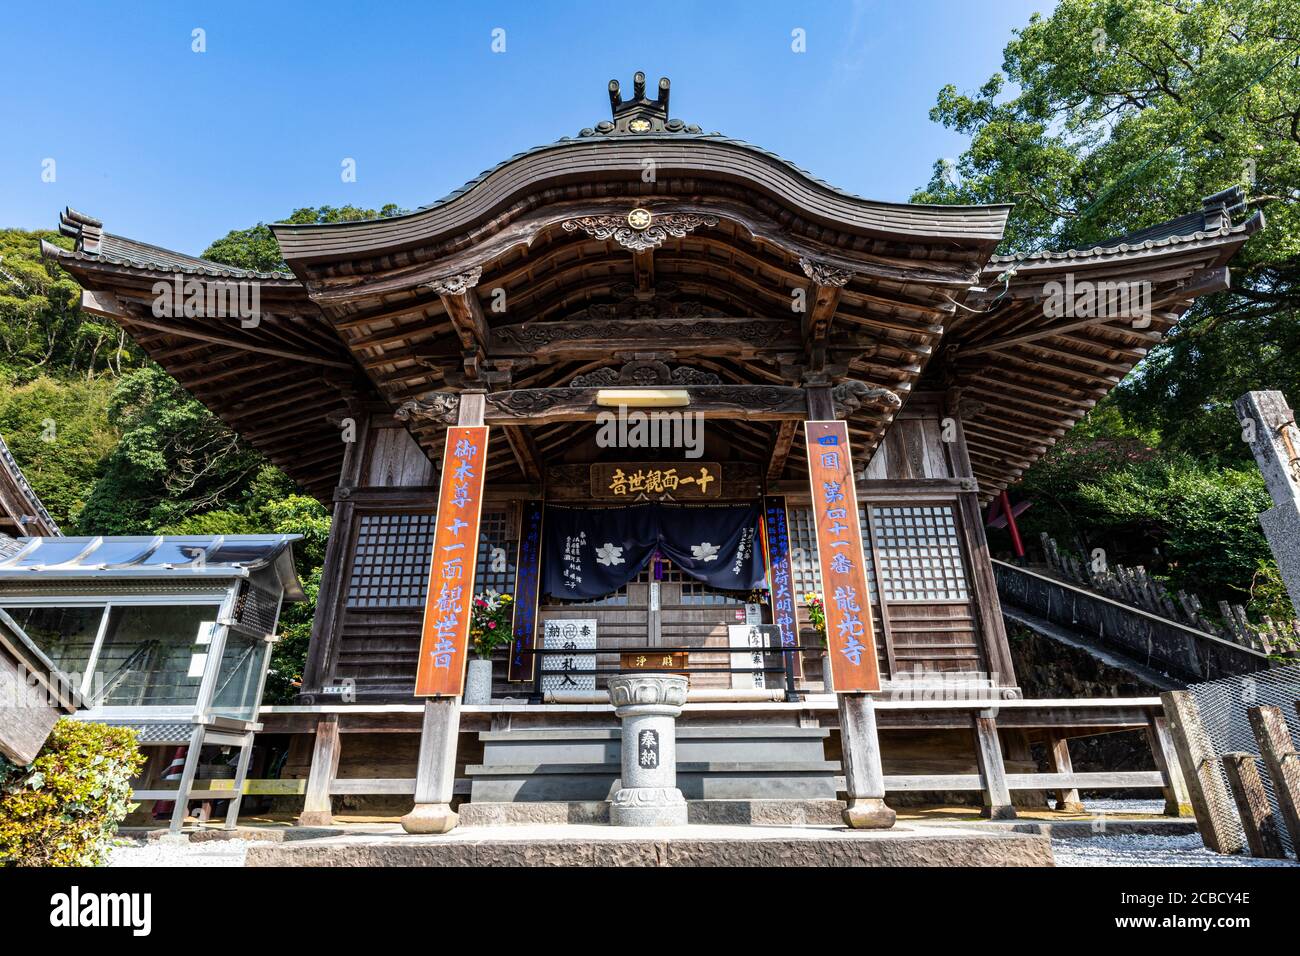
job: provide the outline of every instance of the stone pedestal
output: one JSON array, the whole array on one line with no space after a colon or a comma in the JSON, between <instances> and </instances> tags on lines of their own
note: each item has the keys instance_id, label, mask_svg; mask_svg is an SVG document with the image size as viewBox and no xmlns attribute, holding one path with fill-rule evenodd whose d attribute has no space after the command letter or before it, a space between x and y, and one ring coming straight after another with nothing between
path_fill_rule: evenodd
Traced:
<instances>
[{"instance_id":1,"label":"stone pedestal","mask_svg":"<svg viewBox=\"0 0 1300 956\"><path fill-rule=\"evenodd\" d=\"M610 808L610 822L616 826L678 826L687 823L687 804L676 784L675 720L686 700L687 679L681 676L661 675L629 675L612 678L609 683L610 699L622 723L622 788L615 795Z\"/></svg>"}]
</instances>

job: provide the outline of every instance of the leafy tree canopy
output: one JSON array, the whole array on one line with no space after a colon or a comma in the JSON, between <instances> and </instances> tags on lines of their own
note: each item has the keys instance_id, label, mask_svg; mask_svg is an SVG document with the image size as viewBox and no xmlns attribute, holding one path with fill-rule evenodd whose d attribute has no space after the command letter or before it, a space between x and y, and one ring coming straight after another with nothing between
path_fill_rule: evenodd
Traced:
<instances>
[{"instance_id":1,"label":"leafy tree canopy","mask_svg":"<svg viewBox=\"0 0 1300 956\"><path fill-rule=\"evenodd\" d=\"M29 232L15 229L0 229L0 373L21 382L42 375L80 375L117 374L140 363L141 352L119 327L109 321L80 311L81 288L64 270L40 257L41 239L69 248L72 240L50 231Z\"/></svg>"},{"instance_id":2,"label":"leafy tree canopy","mask_svg":"<svg viewBox=\"0 0 1300 956\"><path fill-rule=\"evenodd\" d=\"M1249 207L1265 211L1266 225L1233 261L1233 291L1199 300L1171 336L1117 391L1116 398L1127 419L1158 428L1170 445L1213 460L1247 460L1230 402L1247 389L1276 388L1300 397L1300 154L1300 2L1283 0L1063 0L1050 17L1034 16L1005 49L1004 68L974 94L942 89L931 118L971 137L970 147L954 163L937 162L931 182L912 197L918 202L1015 202L1004 252L1023 253L1042 248L1085 247L1199 208L1201 199L1237 183L1247 188Z\"/></svg>"},{"instance_id":3,"label":"leafy tree canopy","mask_svg":"<svg viewBox=\"0 0 1300 956\"><path fill-rule=\"evenodd\" d=\"M203 254L205 258L242 268L263 271L288 271L277 242L268 226L264 222L245 229L234 230L210 245ZM321 224L392 217L407 212L394 204L386 204L378 210L364 209L349 205L340 207L325 206L298 209L279 222L302 224Z\"/></svg>"},{"instance_id":4,"label":"leafy tree canopy","mask_svg":"<svg viewBox=\"0 0 1300 956\"><path fill-rule=\"evenodd\" d=\"M1200 208L1202 198L1239 183L1246 190L1248 209L1264 211L1267 226L1248 242L1233 262L1233 290L1198 300L1165 342L1025 477L1023 490L1035 503L1021 523L1031 532L1043 529L1079 547L1103 546L1115 559L1140 560L1206 598L1253 599L1256 607L1277 613L1276 572L1254 516L1268 502L1231 405L1247 389L1277 389L1300 401L1300 2L1288 0L1063 0L1050 16L1035 15L1005 48L1003 69L974 93L942 88L931 118L970 137L970 146L954 162L940 161L914 201L946 203L1015 202L1003 251L1011 254L1092 245Z\"/></svg>"}]
</instances>

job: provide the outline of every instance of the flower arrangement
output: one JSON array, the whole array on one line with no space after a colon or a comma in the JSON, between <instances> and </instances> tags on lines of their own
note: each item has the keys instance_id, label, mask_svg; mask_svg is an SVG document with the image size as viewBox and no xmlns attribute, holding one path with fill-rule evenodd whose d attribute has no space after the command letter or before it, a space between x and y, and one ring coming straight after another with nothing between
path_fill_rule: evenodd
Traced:
<instances>
[{"instance_id":1,"label":"flower arrangement","mask_svg":"<svg viewBox=\"0 0 1300 956\"><path fill-rule=\"evenodd\" d=\"M826 627L826 622L824 606L821 596L816 593L806 593L804 597L809 622L817 632L824 646L827 640Z\"/></svg>"},{"instance_id":2,"label":"flower arrangement","mask_svg":"<svg viewBox=\"0 0 1300 956\"><path fill-rule=\"evenodd\" d=\"M470 636L474 652L480 659L489 660L494 650L510 642L513 613L513 598L507 594L500 594L491 591L474 597L470 625Z\"/></svg>"}]
</instances>

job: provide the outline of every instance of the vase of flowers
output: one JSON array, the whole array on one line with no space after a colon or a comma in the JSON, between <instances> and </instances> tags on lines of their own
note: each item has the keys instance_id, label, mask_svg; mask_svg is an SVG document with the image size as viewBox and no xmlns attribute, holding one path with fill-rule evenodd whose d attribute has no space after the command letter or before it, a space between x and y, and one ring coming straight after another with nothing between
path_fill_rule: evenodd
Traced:
<instances>
[{"instance_id":1,"label":"vase of flowers","mask_svg":"<svg viewBox=\"0 0 1300 956\"><path fill-rule=\"evenodd\" d=\"M827 631L824 605L821 596L816 593L809 593L804 595L804 601L809 625L816 634L823 649L827 647ZM832 690L830 662L823 653L822 659L823 679L826 691Z\"/></svg>"},{"instance_id":2,"label":"vase of flowers","mask_svg":"<svg viewBox=\"0 0 1300 956\"><path fill-rule=\"evenodd\" d=\"M469 662L463 703L468 704L486 704L492 701L492 655L497 648L510 643L513 611L513 600L511 596L489 592L473 597L470 625L470 641L475 657Z\"/></svg>"}]
</instances>

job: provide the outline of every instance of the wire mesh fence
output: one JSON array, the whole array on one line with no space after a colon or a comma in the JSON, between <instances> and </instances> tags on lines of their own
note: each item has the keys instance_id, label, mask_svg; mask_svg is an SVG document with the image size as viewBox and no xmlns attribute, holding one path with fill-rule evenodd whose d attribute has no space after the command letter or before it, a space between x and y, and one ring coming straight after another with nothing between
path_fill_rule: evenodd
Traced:
<instances>
[{"instance_id":1,"label":"wire mesh fence","mask_svg":"<svg viewBox=\"0 0 1300 956\"><path fill-rule=\"evenodd\" d=\"M1281 709L1288 725L1293 748L1300 742L1300 719L1296 703L1300 698L1300 663L1188 686L1199 712L1204 737L1200 742L1207 752L1216 755L1211 767L1226 791L1230 793L1227 777L1219 758L1228 753L1239 752L1259 755L1259 745L1252 730L1247 709L1257 706L1275 706ZM1260 775L1278 826L1279 834L1288 853L1296 854L1291 835L1281 823L1282 818L1271 775L1264 770L1261 762ZM1235 829L1234 842L1245 842L1240 820L1231 813L1229 825Z\"/></svg>"}]
</instances>

